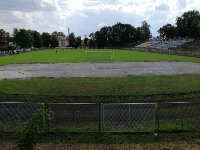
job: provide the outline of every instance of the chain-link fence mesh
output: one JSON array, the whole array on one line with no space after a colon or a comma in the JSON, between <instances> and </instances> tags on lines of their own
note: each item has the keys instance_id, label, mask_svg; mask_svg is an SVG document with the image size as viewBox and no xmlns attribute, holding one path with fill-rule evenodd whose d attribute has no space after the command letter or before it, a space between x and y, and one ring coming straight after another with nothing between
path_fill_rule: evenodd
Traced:
<instances>
[{"instance_id":1,"label":"chain-link fence mesh","mask_svg":"<svg viewBox=\"0 0 200 150\"><path fill-rule=\"evenodd\" d=\"M153 131L155 127L155 104L103 104L102 107L102 131L105 132L153 132Z\"/></svg>"},{"instance_id":2,"label":"chain-link fence mesh","mask_svg":"<svg viewBox=\"0 0 200 150\"><path fill-rule=\"evenodd\" d=\"M0 103L0 131L4 132L8 132L12 130L11 128L10 128L15 121L25 121L30 118L35 113L44 108L44 104L40 103Z\"/></svg>"},{"instance_id":3,"label":"chain-link fence mesh","mask_svg":"<svg viewBox=\"0 0 200 150\"><path fill-rule=\"evenodd\" d=\"M48 106L54 119L53 120L50 124L50 131L61 132L97 132L99 131L100 115L100 105L98 104L48 104Z\"/></svg>"},{"instance_id":4,"label":"chain-link fence mesh","mask_svg":"<svg viewBox=\"0 0 200 150\"><path fill-rule=\"evenodd\" d=\"M200 121L200 103L186 102L183 103L135 103L113 104L115 103L107 104L90 104L82 103L84 104L54 103L50 104L36 103L0 103L0 132L9 132L13 130L9 126L15 121L25 121L31 117L34 113L47 107L52 115L53 120L49 122L49 128L50 132L152 132L156 129L159 131L178 131L182 130L193 131L199 131Z\"/></svg>"},{"instance_id":5,"label":"chain-link fence mesh","mask_svg":"<svg viewBox=\"0 0 200 150\"><path fill-rule=\"evenodd\" d=\"M200 122L200 103L161 103L159 104L158 105L158 113L159 119L158 126L160 131L170 131L189 130L199 130Z\"/></svg>"}]
</instances>

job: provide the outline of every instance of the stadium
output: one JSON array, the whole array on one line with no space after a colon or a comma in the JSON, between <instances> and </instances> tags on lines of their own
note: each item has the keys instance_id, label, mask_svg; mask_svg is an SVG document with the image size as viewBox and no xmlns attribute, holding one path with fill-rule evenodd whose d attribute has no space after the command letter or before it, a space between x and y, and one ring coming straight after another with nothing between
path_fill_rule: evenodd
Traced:
<instances>
[{"instance_id":1,"label":"stadium","mask_svg":"<svg viewBox=\"0 0 200 150\"><path fill-rule=\"evenodd\" d=\"M152 38L150 28L146 21L143 21L141 27L135 27L129 24L117 23L111 26L104 26L100 30L90 34L92 36L83 38L76 36L68 31L68 35L56 31L51 34L46 32L40 33L34 30L19 29L15 28L13 36L9 36L9 33L1 29L0 44L0 131L2 136L0 139L0 144L9 147L7 143L11 142L11 147L18 145L20 148L37 145L26 144L26 139L33 140L33 144L41 136L40 146L45 143L54 143L58 139L64 143L66 149L68 144L91 144L88 149L97 144L104 145L102 149L109 148L103 144L118 144L115 149L120 148L120 143L124 144L121 149L137 149L134 144L139 143L139 147L143 144L152 143L173 142L182 143L187 148L188 144L186 141L192 142L199 149L199 137L200 109L200 53L199 46L200 29L193 31L194 26L187 26L187 33L180 24L187 20L186 16L197 16L197 18L189 18L200 22L200 16L198 11L188 11L183 14L175 27L168 24L159 29L160 36ZM151 144L150 149L155 148ZM66 144L64 140L69 140ZM59 146L54 148L59 150ZM87 149L83 145L82 149ZM19 143L13 142L13 139ZM126 145L130 143L133 145Z\"/></svg>"}]
</instances>

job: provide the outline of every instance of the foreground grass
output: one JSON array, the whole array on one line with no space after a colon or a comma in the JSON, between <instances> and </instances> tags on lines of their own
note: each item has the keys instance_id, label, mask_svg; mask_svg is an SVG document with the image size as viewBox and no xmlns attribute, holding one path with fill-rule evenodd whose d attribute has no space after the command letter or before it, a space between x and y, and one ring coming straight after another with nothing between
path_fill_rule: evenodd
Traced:
<instances>
[{"instance_id":1,"label":"foreground grass","mask_svg":"<svg viewBox=\"0 0 200 150\"><path fill-rule=\"evenodd\" d=\"M58 53L56 54L55 50L51 49L51 50L36 51L25 53L20 54L18 55L14 55L2 57L0 57L0 66L8 64L23 63L52 63L73 62L85 62L86 60L85 54L84 50L58 50ZM150 61L174 61L191 62L195 62L200 63L200 58L182 56L170 55L166 54L162 54L143 52L131 51L123 50L119 50L115 49L114 52L114 57L113 61L118 61L122 62L127 61L125 62ZM95 61L99 62L106 61L110 61L110 54L108 53L98 53L94 56L93 54L91 57L87 56L87 61L91 62L95 62ZM106 51L106 49L103 50Z\"/></svg>"},{"instance_id":2,"label":"foreground grass","mask_svg":"<svg viewBox=\"0 0 200 150\"><path fill-rule=\"evenodd\" d=\"M199 133L163 133L159 135L156 139L152 134L98 134L94 135L86 134L72 134L60 133L58 134L49 134L48 136L40 138L40 143L37 144L37 149L82 149L89 150L87 149L96 150L100 150L104 149L109 150L134 149L138 150L142 150L146 149L149 150L155 149L156 150L172 150L176 149L178 150L199 149L200 145L199 140ZM11 135L2 135L0 138L0 142L1 148L13 149L16 145L15 142L16 138Z\"/></svg>"},{"instance_id":3,"label":"foreground grass","mask_svg":"<svg viewBox=\"0 0 200 150\"><path fill-rule=\"evenodd\" d=\"M65 150L63 149L70 150L198 150L200 147L200 145L197 143L191 142L193 143L185 142L176 142L178 143L173 142L169 143L162 143L144 144L77 144L59 143L41 143L37 144L36 149L37 150L47 150L51 149L56 150ZM11 142L1 142L0 144L2 147L2 149L0 150L6 150L15 149L16 145L15 143Z\"/></svg>"},{"instance_id":4,"label":"foreground grass","mask_svg":"<svg viewBox=\"0 0 200 150\"><path fill-rule=\"evenodd\" d=\"M200 100L200 75L177 75L173 76L143 76L121 77L97 78L37 78L22 80L0 80L0 101L23 101L46 102L97 102L95 103L104 102L140 102L175 101L185 101L193 100L197 101Z\"/></svg>"}]
</instances>

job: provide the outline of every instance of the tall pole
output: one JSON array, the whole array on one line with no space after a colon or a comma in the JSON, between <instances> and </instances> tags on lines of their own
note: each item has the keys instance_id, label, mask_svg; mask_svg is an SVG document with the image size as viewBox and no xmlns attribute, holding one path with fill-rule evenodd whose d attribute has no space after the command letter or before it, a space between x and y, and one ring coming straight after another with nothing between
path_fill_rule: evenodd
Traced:
<instances>
[{"instance_id":1,"label":"tall pole","mask_svg":"<svg viewBox=\"0 0 200 150\"><path fill-rule=\"evenodd\" d=\"M70 29L68 27L68 37L70 33Z\"/></svg>"}]
</instances>

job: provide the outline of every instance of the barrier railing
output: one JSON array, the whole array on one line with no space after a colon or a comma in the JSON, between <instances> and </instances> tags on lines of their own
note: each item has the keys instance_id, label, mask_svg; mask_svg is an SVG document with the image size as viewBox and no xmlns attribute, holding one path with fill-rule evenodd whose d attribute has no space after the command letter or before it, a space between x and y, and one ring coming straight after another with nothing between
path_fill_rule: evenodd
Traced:
<instances>
[{"instance_id":1,"label":"barrier railing","mask_svg":"<svg viewBox=\"0 0 200 150\"><path fill-rule=\"evenodd\" d=\"M200 123L200 102L186 102L144 103L107 103L103 104L89 103L36 103L10 102L0 102L0 132L12 132L10 126L14 120L21 121L26 121L31 118L33 114L42 109L47 109L52 116L53 120L49 122L48 126L49 132L106 132L159 132L188 131L200 131L199 127Z\"/></svg>"}]
</instances>

